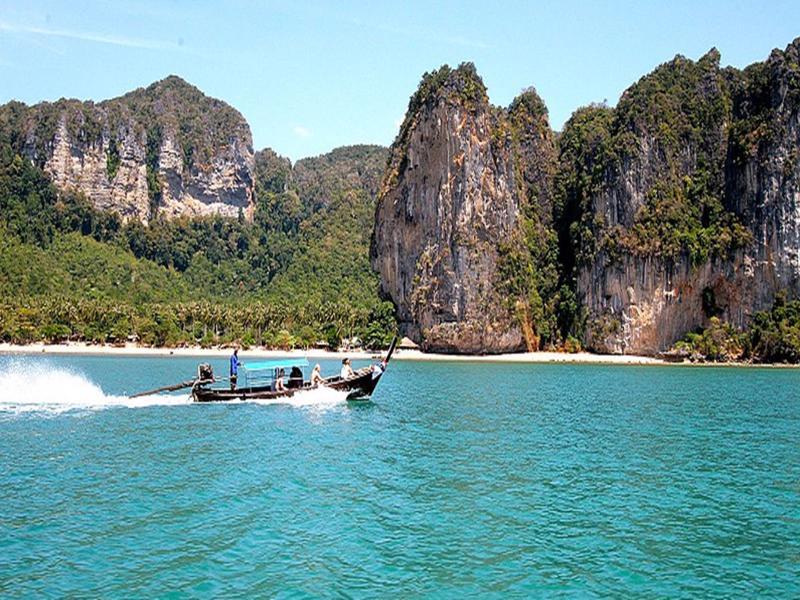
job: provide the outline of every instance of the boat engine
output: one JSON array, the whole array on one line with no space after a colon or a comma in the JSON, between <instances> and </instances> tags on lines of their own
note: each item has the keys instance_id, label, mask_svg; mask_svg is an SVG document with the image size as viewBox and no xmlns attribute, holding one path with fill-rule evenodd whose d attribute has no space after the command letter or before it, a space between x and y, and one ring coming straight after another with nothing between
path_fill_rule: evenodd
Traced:
<instances>
[{"instance_id":1,"label":"boat engine","mask_svg":"<svg viewBox=\"0 0 800 600\"><path fill-rule=\"evenodd\" d=\"M198 380L203 381L213 381L214 379L213 368L210 364L206 363L202 363L198 365Z\"/></svg>"}]
</instances>

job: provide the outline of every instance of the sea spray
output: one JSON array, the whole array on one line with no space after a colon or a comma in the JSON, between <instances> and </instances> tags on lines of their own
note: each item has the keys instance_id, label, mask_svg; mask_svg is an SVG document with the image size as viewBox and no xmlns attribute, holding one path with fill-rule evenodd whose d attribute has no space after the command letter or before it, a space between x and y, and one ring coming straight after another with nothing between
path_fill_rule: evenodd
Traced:
<instances>
[{"instance_id":1,"label":"sea spray","mask_svg":"<svg viewBox=\"0 0 800 600\"><path fill-rule=\"evenodd\" d=\"M321 386L316 388L300 391L289 397L255 400L249 402L262 405L279 404L285 404L302 407L311 407L322 408L331 407L345 402L347 398L348 392Z\"/></svg>"},{"instance_id":2,"label":"sea spray","mask_svg":"<svg viewBox=\"0 0 800 600\"><path fill-rule=\"evenodd\" d=\"M95 383L81 373L75 372L46 363L31 364L26 361L14 361L8 365L4 373L0 374L0 411L17 413L34 412L60 413L76 409L97 410L116 406L134 408L161 405L185 404L189 401L187 396L156 395L133 399L123 396L108 395Z\"/></svg>"}]
</instances>

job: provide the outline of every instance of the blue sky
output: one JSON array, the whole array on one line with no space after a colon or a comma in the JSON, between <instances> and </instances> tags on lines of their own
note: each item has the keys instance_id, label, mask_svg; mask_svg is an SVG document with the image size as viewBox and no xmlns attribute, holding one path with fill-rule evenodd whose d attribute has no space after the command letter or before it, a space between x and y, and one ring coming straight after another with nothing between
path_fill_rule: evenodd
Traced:
<instances>
[{"instance_id":1,"label":"blue sky","mask_svg":"<svg viewBox=\"0 0 800 600\"><path fill-rule=\"evenodd\" d=\"M501 2L263 1L228 0L224 2L162 0L157 2L0 0L0 103L14 98L29 103L66 97L98 100L116 96L174 73L239 109L251 125L256 149L268 146L293 159L319 154L348 143L391 143L421 75L445 63L475 62L495 104L507 105L523 88L534 86L548 105L552 125L558 130L576 107L605 100L614 105L624 88L677 53L696 59L714 45L722 54L722 63L740 67L765 58L774 47L782 48L800 34L800 1L671 1Z\"/></svg>"}]
</instances>

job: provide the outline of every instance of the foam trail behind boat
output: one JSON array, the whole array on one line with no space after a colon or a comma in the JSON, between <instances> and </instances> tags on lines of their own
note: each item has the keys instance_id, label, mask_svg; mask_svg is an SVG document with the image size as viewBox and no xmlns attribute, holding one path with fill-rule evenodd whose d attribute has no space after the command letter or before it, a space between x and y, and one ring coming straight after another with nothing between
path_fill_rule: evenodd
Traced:
<instances>
[{"instance_id":1,"label":"foam trail behind boat","mask_svg":"<svg viewBox=\"0 0 800 600\"><path fill-rule=\"evenodd\" d=\"M151 406L188 404L189 400L186 394L180 395L167 395L163 394L132 399L125 396L108 395L95 383L82 374L45 364L32 365L21 363L12 363L6 371L0 375L0 412L22 413L31 412L61 413L76 409L95 410L113 407L124 407L135 408Z\"/></svg>"},{"instance_id":2,"label":"foam trail behind boat","mask_svg":"<svg viewBox=\"0 0 800 600\"><path fill-rule=\"evenodd\" d=\"M316 407L323 408L335 406L346 402L348 391L336 390L323 386L299 392L290 397L258 400L250 400L249 402L255 404L267 405L280 404L307 407Z\"/></svg>"}]
</instances>

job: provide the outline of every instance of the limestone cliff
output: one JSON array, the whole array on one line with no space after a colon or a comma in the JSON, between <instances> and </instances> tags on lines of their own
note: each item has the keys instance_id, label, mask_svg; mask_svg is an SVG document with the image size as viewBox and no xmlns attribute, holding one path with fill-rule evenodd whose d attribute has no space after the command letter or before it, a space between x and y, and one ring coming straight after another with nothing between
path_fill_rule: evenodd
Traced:
<instances>
[{"instance_id":1,"label":"limestone cliff","mask_svg":"<svg viewBox=\"0 0 800 600\"><path fill-rule=\"evenodd\" d=\"M577 337L592 351L653 354L666 350L688 332L707 325L713 316L744 328L755 312L771 308L776 296L800 297L800 39L744 71L721 67L716 49L696 61L679 56L631 85L614 108L597 105L576 110L556 142L540 99L534 93L522 95L506 110L490 106L481 82L470 66L427 74L414 97L392 152L379 197L372 249L372 264L381 276L383 293L394 301L403 331L428 350L480 353L577 344Z\"/></svg>"},{"instance_id":2,"label":"limestone cliff","mask_svg":"<svg viewBox=\"0 0 800 600\"><path fill-rule=\"evenodd\" d=\"M725 201L727 208L737 214L752 234L753 242L742 255L747 274L752 272L748 291L753 309L770 305L778 291L786 291L790 297L800 296L800 37L782 52L775 50L766 62L752 65L733 82L733 123L727 152Z\"/></svg>"},{"instance_id":3,"label":"limestone cliff","mask_svg":"<svg viewBox=\"0 0 800 600\"><path fill-rule=\"evenodd\" d=\"M667 349L687 332L706 325L713 315L742 328L754 312L769 308L779 290L794 298L800 294L800 204L798 154L800 148L798 39L783 52L777 51L766 61L742 71L719 68L719 55L714 50L696 63L679 56L627 90L617 107L604 116L595 116L593 135L603 139L598 149L578 171L593 184L583 192L583 212L578 222L583 233L572 240L578 248L577 290L588 313L585 340L596 351L652 354ZM575 134L569 126L587 125L573 119L565 131L565 138Z\"/></svg>"},{"instance_id":4,"label":"limestone cliff","mask_svg":"<svg viewBox=\"0 0 800 600\"><path fill-rule=\"evenodd\" d=\"M526 349L525 329L504 291L501 273L504 245L513 245L520 236L528 186L518 163L520 143L507 111L490 105L483 84L471 64L466 64L453 71L446 67L425 76L417 93L411 99L404 123L393 145L386 174L379 192L371 254L373 266L380 273L383 293L394 301L402 331L427 350L460 353L497 353ZM525 139L529 147L539 143L535 135ZM529 176L531 187L540 183L535 173ZM531 120L538 126L541 122L541 115Z\"/></svg>"},{"instance_id":5,"label":"limestone cliff","mask_svg":"<svg viewBox=\"0 0 800 600\"><path fill-rule=\"evenodd\" d=\"M253 204L253 150L249 126L238 112L223 102L208 97L179 78L171 76L144 89L136 90L122 97L98 103L64 100L27 107L16 102L0 107L0 135L12 140L17 150L43 168L59 188L82 192L98 208L115 211L123 217L147 221L158 214L163 216L220 214L226 216L251 215Z\"/></svg>"}]
</instances>

